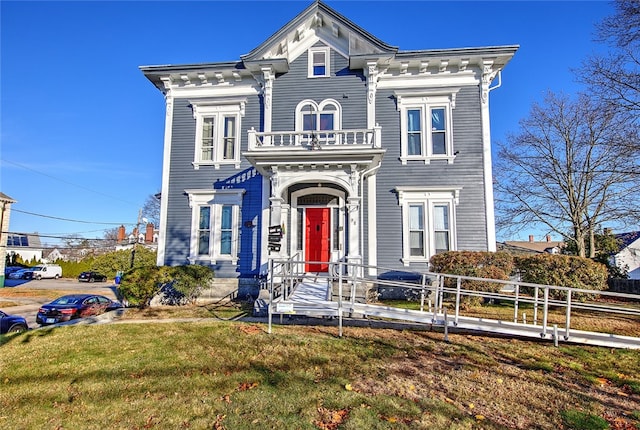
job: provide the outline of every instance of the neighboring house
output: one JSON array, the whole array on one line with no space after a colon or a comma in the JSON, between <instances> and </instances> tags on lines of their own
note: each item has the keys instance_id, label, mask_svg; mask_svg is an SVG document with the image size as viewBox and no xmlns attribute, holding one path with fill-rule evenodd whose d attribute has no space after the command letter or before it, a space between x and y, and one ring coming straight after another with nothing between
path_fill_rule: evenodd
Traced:
<instances>
[{"instance_id":1,"label":"neighboring house","mask_svg":"<svg viewBox=\"0 0 640 430\"><path fill-rule=\"evenodd\" d=\"M30 234L16 233L9 233L7 236L7 244L6 251L8 255L19 255L24 262L28 262L34 260L41 261L43 256L43 248L40 237L37 233Z\"/></svg>"},{"instance_id":2,"label":"neighboring house","mask_svg":"<svg viewBox=\"0 0 640 430\"><path fill-rule=\"evenodd\" d=\"M137 226L128 235L124 226L122 225L118 228L116 250L132 249L135 243L143 245L148 249L157 250L159 232L152 223L146 223L144 232L138 230Z\"/></svg>"},{"instance_id":3,"label":"neighboring house","mask_svg":"<svg viewBox=\"0 0 640 430\"><path fill-rule=\"evenodd\" d=\"M63 254L58 248L52 248L54 249L46 250L44 251L45 255L45 257L43 260L44 263L52 263L56 261L68 261L68 258L69 259L67 254Z\"/></svg>"},{"instance_id":4,"label":"neighboring house","mask_svg":"<svg viewBox=\"0 0 640 430\"><path fill-rule=\"evenodd\" d=\"M619 241L620 245L619 251L610 257L611 264L627 270L629 279L640 279L640 231L636 231L632 232L616 234L613 236Z\"/></svg>"},{"instance_id":5,"label":"neighboring house","mask_svg":"<svg viewBox=\"0 0 640 430\"><path fill-rule=\"evenodd\" d=\"M249 278L265 272L269 258L297 257L308 261L307 272L327 272L330 262L347 261L371 266L363 273L372 277L386 270L427 270L430 256L448 250L496 250L491 161L489 98L492 82L519 49L516 45L469 48L401 51L375 37L323 3L316 1L249 53L227 62L140 67L143 73L165 96L166 106L163 173L158 265L202 264L216 269L216 278Z\"/></svg>"},{"instance_id":6,"label":"neighboring house","mask_svg":"<svg viewBox=\"0 0 640 430\"><path fill-rule=\"evenodd\" d=\"M545 236L545 241L535 241L533 235L530 235L528 241L507 241L497 244L497 249L500 251L504 251L516 254L537 254L541 253L560 254L565 244L561 241L552 241L549 235Z\"/></svg>"}]
</instances>

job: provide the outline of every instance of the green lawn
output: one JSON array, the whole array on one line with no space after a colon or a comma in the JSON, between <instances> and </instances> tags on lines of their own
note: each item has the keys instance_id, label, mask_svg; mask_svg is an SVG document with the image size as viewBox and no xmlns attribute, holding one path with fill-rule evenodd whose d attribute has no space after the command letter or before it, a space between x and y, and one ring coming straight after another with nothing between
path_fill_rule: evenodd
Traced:
<instances>
[{"instance_id":1,"label":"green lawn","mask_svg":"<svg viewBox=\"0 0 640 430\"><path fill-rule=\"evenodd\" d=\"M594 428L640 429L640 352L592 347L569 347L509 339L451 334L447 344L439 332L344 327L344 338L337 337L337 327L274 325L272 334L267 334L265 325L211 320L195 323L136 323L50 328L0 338L0 427L15 429L407 429L520 429Z\"/></svg>"}]
</instances>

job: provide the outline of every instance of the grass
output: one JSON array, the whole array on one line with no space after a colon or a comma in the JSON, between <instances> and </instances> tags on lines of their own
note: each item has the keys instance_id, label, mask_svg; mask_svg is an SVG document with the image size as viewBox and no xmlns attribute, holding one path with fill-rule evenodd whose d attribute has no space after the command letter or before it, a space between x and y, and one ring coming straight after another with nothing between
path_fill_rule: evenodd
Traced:
<instances>
[{"instance_id":1,"label":"grass","mask_svg":"<svg viewBox=\"0 0 640 430\"><path fill-rule=\"evenodd\" d=\"M266 334L266 325L224 321L227 316L245 311L242 307L231 307L223 314L220 306L200 306L178 310L165 308L129 313L127 324L70 326L33 331L0 338L0 426L17 429L68 428L99 429L379 429L528 429L585 428L640 429L640 351L570 346L555 348L549 344L499 338L450 334L448 344L438 332L344 327L344 338L337 338L337 327L274 325L272 334ZM220 317L197 322L139 323L136 319L202 315L213 313Z\"/></svg>"},{"instance_id":2,"label":"grass","mask_svg":"<svg viewBox=\"0 0 640 430\"><path fill-rule=\"evenodd\" d=\"M608 333L627 336L640 337L640 317L632 315L614 314L607 315L574 307L571 312L571 329ZM471 305L461 305L461 314L468 317L484 318L505 321L513 321L514 315L514 308L512 302L503 301L497 304ZM548 319L548 325L558 324L560 328L564 326L566 318L566 308L550 308ZM415 301L397 300L387 300L379 304L416 310L420 308L420 303ZM533 323L533 317L534 313L532 304L523 303L519 305L518 319L521 323L525 317L529 324ZM455 303L444 303L448 307L449 315L453 315ZM538 324L542 324L542 305L538 309ZM632 306L637 310L639 306L620 303L617 307Z\"/></svg>"}]
</instances>

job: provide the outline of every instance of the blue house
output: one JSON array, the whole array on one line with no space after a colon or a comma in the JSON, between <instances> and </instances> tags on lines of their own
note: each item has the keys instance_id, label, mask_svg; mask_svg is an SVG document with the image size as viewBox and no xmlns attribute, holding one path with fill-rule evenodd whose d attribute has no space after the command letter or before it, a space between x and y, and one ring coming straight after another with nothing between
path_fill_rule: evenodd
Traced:
<instances>
[{"instance_id":1,"label":"blue house","mask_svg":"<svg viewBox=\"0 0 640 430\"><path fill-rule=\"evenodd\" d=\"M331 262L344 261L364 264L363 274L371 277L390 270L427 270L430 256L448 250L496 250L488 97L494 80L515 54L518 45L452 49L403 50L383 42L319 0L314 2L252 51L232 61L207 63L140 67L142 72L164 95L166 107L160 233L158 248L158 265L201 264L216 269L216 279L249 279L265 271L269 258L297 257L309 272L328 272Z\"/></svg>"}]
</instances>

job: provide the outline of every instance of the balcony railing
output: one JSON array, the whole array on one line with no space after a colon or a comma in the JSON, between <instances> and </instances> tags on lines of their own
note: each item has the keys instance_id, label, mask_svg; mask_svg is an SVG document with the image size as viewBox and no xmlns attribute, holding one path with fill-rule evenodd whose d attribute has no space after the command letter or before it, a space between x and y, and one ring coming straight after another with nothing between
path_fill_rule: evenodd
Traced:
<instances>
[{"instance_id":1,"label":"balcony railing","mask_svg":"<svg viewBox=\"0 0 640 430\"><path fill-rule=\"evenodd\" d=\"M381 147L381 126L376 126L372 129L332 130L310 131L283 131L259 132L252 128L248 133L248 151L254 151L280 149L294 150L299 149L307 150L324 149L346 149L358 147L362 147L370 149Z\"/></svg>"}]
</instances>

